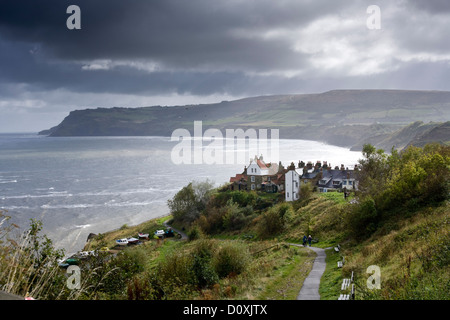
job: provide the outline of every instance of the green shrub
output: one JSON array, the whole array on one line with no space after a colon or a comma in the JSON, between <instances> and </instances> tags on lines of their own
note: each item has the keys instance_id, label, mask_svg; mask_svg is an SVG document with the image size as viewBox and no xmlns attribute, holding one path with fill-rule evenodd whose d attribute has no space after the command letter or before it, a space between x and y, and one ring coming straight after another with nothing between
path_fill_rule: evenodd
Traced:
<instances>
[{"instance_id":1,"label":"green shrub","mask_svg":"<svg viewBox=\"0 0 450 320\"><path fill-rule=\"evenodd\" d=\"M236 275L241 273L245 271L249 263L250 257L249 253L241 246L234 244L227 244L219 250L215 256L213 261L214 267L219 277L223 278L232 275Z\"/></svg>"},{"instance_id":2,"label":"green shrub","mask_svg":"<svg viewBox=\"0 0 450 320\"><path fill-rule=\"evenodd\" d=\"M288 224L292 220L293 214L293 210L291 205L287 203L282 203L271 208L264 212L259 221L258 226L258 234L261 238L265 238L277 235L285 230Z\"/></svg>"},{"instance_id":3,"label":"green shrub","mask_svg":"<svg viewBox=\"0 0 450 320\"><path fill-rule=\"evenodd\" d=\"M350 232L352 233L354 237L359 239L368 236L373 233L376 229L378 220L378 216L377 211L375 206L375 202L372 198L368 197L359 204L355 204L352 209L349 213L347 217L347 225Z\"/></svg>"},{"instance_id":4,"label":"green shrub","mask_svg":"<svg viewBox=\"0 0 450 320\"><path fill-rule=\"evenodd\" d=\"M192 266L192 261L191 257L184 252L178 252L178 251L170 254L163 260L159 263L157 270L157 277L159 282L163 284L167 283L170 281L175 282L179 284L187 284L192 285L196 283L194 274Z\"/></svg>"},{"instance_id":5,"label":"green shrub","mask_svg":"<svg viewBox=\"0 0 450 320\"><path fill-rule=\"evenodd\" d=\"M204 234L202 230L198 224L194 224L187 234L188 236L189 241L192 241L200 239L204 237Z\"/></svg>"},{"instance_id":6,"label":"green shrub","mask_svg":"<svg viewBox=\"0 0 450 320\"><path fill-rule=\"evenodd\" d=\"M239 206L235 203L231 203L227 205L226 209L226 213L223 217L223 228L226 230L236 230L240 229L246 225L247 220L243 209L238 207Z\"/></svg>"}]
</instances>

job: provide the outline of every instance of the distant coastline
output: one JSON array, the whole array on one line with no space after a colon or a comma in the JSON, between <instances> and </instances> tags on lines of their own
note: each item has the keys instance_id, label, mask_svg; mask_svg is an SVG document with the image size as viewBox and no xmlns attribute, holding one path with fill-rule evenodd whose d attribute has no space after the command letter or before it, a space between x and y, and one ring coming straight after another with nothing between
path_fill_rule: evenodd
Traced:
<instances>
[{"instance_id":1,"label":"distant coastline","mask_svg":"<svg viewBox=\"0 0 450 320\"><path fill-rule=\"evenodd\" d=\"M72 136L171 136L174 130L181 128L192 131L194 121L202 121L204 129L214 128L223 131L227 129L278 129L280 139L300 139L317 141L358 151L362 150L363 144L368 143L390 150L393 142L398 147L403 147L422 134L432 125L437 126L450 119L450 91L381 90L333 90L316 94L301 94L262 96L209 104L164 107L160 106L129 108L99 108L72 111L61 123L49 129L40 131L39 134L55 137ZM419 121L423 126L415 126L416 132L398 140L396 135L403 129Z\"/></svg>"}]
</instances>

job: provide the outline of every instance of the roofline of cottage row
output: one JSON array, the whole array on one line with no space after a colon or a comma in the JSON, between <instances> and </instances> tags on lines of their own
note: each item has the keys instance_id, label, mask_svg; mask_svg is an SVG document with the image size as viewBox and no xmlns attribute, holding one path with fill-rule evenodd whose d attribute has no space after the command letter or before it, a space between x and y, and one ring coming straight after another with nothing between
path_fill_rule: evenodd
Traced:
<instances>
[{"instance_id":1,"label":"roofline of cottage row","mask_svg":"<svg viewBox=\"0 0 450 320\"><path fill-rule=\"evenodd\" d=\"M297 169L309 168L308 167L311 169L314 168L322 168L326 167L329 171L331 167L331 164L328 164L328 161L323 161L317 160L313 166L313 161L309 161L306 163L301 160L299 160ZM256 163L260 168L265 169L269 169L272 165L279 166L283 166L280 160L278 164L274 162L270 162L268 163L264 162L262 154L259 158L256 154L255 157L250 159L249 167L252 163ZM335 165L334 170L352 170L360 166L356 163L353 167L353 169L349 169L349 167L344 167L344 164L341 164L341 166L336 166ZM292 161L291 164L286 168L291 168L292 166L296 167ZM247 166L244 167L247 168Z\"/></svg>"}]
</instances>

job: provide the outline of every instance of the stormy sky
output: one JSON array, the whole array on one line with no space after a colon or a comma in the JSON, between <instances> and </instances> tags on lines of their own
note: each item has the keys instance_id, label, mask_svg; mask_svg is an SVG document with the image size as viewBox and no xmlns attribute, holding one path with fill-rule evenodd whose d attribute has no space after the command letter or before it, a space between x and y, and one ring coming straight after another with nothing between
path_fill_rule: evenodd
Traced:
<instances>
[{"instance_id":1,"label":"stormy sky","mask_svg":"<svg viewBox=\"0 0 450 320\"><path fill-rule=\"evenodd\" d=\"M158 105L165 106L217 102L258 95L302 93L317 93L335 89L379 89L450 90L450 1L446 0L226 0L112 0L104 1L82 0L0 0L0 132L26 132L43 130L58 124L71 111L77 109L120 106L135 107ZM68 30L66 22L71 15L65 12L70 5L77 5L81 10L81 29ZM366 8L376 4L381 10L381 29L369 29L366 21L372 17Z\"/></svg>"}]
</instances>

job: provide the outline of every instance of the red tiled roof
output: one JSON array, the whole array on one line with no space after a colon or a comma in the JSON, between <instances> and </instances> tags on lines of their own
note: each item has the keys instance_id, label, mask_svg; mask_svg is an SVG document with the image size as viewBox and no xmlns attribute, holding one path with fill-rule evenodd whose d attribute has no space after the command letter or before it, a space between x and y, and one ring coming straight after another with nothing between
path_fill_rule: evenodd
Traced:
<instances>
[{"instance_id":1,"label":"red tiled roof","mask_svg":"<svg viewBox=\"0 0 450 320\"><path fill-rule=\"evenodd\" d=\"M265 163L261 160L258 159L257 161L257 165L262 169L269 169Z\"/></svg>"},{"instance_id":2,"label":"red tiled roof","mask_svg":"<svg viewBox=\"0 0 450 320\"><path fill-rule=\"evenodd\" d=\"M239 182L243 177L244 179L244 175L242 174L238 174L234 177L230 177L230 182Z\"/></svg>"}]
</instances>

